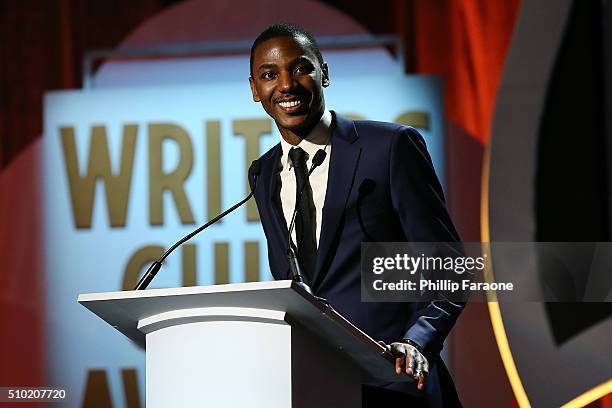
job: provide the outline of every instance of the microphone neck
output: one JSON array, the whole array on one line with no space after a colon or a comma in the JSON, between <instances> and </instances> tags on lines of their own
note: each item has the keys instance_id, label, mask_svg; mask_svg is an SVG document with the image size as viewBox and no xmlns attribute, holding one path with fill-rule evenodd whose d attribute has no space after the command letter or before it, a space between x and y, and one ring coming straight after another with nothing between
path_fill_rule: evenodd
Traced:
<instances>
[{"instance_id":1,"label":"microphone neck","mask_svg":"<svg viewBox=\"0 0 612 408\"><path fill-rule=\"evenodd\" d=\"M161 268L163 261L177 248L210 226L214 224L247 202L254 194L257 186L257 182L260 171L260 164L258 160L255 160L249 169L248 175L249 179L253 179L253 183L252 188L247 196L233 206L218 215L206 223L182 238L174 244L157 260L152 264L138 282L134 289L135 290L145 290Z\"/></svg>"}]
</instances>

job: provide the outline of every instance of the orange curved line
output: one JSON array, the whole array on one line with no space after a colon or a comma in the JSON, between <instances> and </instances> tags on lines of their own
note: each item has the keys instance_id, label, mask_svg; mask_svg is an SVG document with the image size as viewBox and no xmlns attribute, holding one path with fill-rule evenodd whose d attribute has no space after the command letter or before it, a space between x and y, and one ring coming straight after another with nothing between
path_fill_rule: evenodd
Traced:
<instances>
[{"instance_id":1,"label":"orange curved line","mask_svg":"<svg viewBox=\"0 0 612 408\"><path fill-rule=\"evenodd\" d=\"M487 304L495 338L501 358L513 392L520 408L530 408L531 406L514 361L507 337L500 309L498 302L489 301ZM483 163L481 191L481 237L483 243L490 243L489 206L489 187L490 155L491 143L489 142L486 146ZM485 271L486 280L494 281L491 255L489 255Z\"/></svg>"},{"instance_id":2,"label":"orange curved line","mask_svg":"<svg viewBox=\"0 0 612 408\"><path fill-rule=\"evenodd\" d=\"M561 408L580 408L586 406L592 402L597 400L612 392L612 379L611 379L603 383L580 395L572 400L561 406Z\"/></svg>"},{"instance_id":3,"label":"orange curved line","mask_svg":"<svg viewBox=\"0 0 612 408\"><path fill-rule=\"evenodd\" d=\"M498 302L488 301L488 307L489 313L498 349L512 389L518 404L520 408L530 408L531 405L521 380L511 352L503 321L500 307ZM483 243L490 243L489 206L489 196L490 162L490 142L486 147L483 163L483 169L481 191L481 237ZM561 406L561 408L581 408L612 392L612 379L594 387ZM490 255L486 263L485 278L489 281L494 281L494 277L492 263L492 258Z\"/></svg>"}]
</instances>

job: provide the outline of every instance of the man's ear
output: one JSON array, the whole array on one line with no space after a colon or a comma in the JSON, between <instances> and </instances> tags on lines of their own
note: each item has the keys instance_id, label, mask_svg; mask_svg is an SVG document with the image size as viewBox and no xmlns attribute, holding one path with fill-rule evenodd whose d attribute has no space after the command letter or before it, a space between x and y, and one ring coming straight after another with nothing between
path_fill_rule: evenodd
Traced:
<instances>
[{"instance_id":1,"label":"man's ear","mask_svg":"<svg viewBox=\"0 0 612 408\"><path fill-rule=\"evenodd\" d=\"M249 84L252 92L253 100L253 101L258 102L260 102L260 98L256 89L254 81L251 75L249 78Z\"/></svg>"},{"instance_id":2,"label":"man's ear","mask_svg":"<svg viewBox=\"0 0 612 408\"><path fill-rule=\"evenodd\" d=\"M330 81L329 74L328 66L326 62L324 62L321 67L322 71L322 83L323 87L326 87L330 85Z\"/></svg>"}]
</instances>

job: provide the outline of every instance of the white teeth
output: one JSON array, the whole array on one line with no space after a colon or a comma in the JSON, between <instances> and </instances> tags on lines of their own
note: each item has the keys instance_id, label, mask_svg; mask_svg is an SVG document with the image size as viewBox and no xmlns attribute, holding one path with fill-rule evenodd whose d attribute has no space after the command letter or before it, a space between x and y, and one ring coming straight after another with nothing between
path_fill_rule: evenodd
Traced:
<instances>
[{"instance_id":1,"label":"white teeth","mask_svg":"<svg viewBox=\"0 0 612 408\"><path fill-rule=\"evenodd\" d=\"M298 100L294 101L288 101L280 102L279 104L284 108L289 108L294 107L300 104L300 101Z\"/></svg>"}]
</instances>

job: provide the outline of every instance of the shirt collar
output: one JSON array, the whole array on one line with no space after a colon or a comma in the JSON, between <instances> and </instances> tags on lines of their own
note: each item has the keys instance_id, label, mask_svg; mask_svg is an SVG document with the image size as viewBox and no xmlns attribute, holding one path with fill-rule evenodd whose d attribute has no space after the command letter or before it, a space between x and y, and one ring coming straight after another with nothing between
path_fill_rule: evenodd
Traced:
<instances>
[{"instance_id":1,"label":"shirt collar","mask_svg":"<svg viewBox=\"0 0 612 408\"><path fill-rule=\"evenodd\" d=\"M308 159L311 160L319 149L324 148L329 142L331 134L331 130L332 116L329 110L325 109L324 113L319 121L307 136L296 146L292 145L286 141L280 135L280 141L282 149L282 154L281 161L282 169L292 165L289 159L288 154L291 148L296 147L302 148L308 155Z\"/></svg>"}]
</instances>

